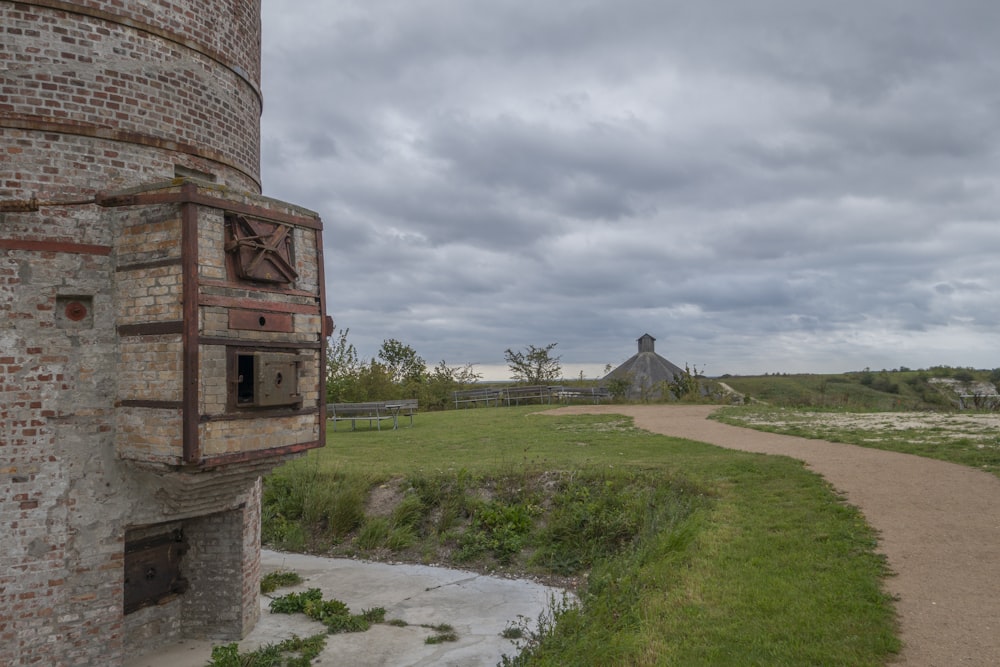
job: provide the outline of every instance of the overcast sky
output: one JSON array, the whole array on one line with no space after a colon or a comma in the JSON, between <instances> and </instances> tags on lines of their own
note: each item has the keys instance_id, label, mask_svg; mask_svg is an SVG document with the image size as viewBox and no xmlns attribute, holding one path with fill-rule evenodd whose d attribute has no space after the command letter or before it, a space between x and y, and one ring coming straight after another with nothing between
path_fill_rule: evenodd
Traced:
<instances>
[{"instance_id":1,"label":"overcast sky","mask_svg":"<svg viewBox=\"0 0 1000 667\"><path fill-rule=\"evenodd\" d=\"M636 338L647 332L657 338L656 351L678 365L691 364L708 373L823 372L939 365L1000 368L1000 3L995 0L698 0L295 0L263 0L262 170L265 194L313 209L324 219L328 310L363 357L371 358L388 337L410 344L427 362L503 367L503 350L556 342L566 375L595 377L636 353Z\"/></svg>"}]
</instances>

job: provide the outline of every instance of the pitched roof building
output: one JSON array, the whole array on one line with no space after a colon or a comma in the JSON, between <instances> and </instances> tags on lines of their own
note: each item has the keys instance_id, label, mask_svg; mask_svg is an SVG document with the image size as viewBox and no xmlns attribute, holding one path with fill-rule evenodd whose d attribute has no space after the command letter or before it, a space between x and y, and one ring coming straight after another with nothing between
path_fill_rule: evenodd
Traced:
<instances>
[{"instance_id":1,"label":"pitched roof building","mask_svg":"<svg viewBox=\"0 0 1000 667\"><path fill-rule=\"evenodd\" d=\"M638 352L633 356L605 376L604 380L627 379L631 384L626 397L632 399L658 398L662 396L664 384L673 382L684 374L684 370L655 352L655 338L647 333L637 339Z\"/></svg>"}]
</instances>

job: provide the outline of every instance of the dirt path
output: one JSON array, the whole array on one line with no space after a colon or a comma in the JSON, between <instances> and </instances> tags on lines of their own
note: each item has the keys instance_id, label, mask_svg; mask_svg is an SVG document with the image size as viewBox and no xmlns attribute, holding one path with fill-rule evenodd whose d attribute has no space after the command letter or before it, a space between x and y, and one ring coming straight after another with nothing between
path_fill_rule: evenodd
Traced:
<instances>
[{"instance_id":1,"label":"dirt path","mask_svg":"<svg viewBox=\"0 0 1000 667\"><path fill-rule=\"evenodd\" d=\"M865 515L871 525L880 532L880 548L896 575L886 580L888 592L896 596L903 650L895 665L946 667L961 665L1000 666L1000 478L971 468L920 457L848 445L754 431L707 420L713 406L576 406L554 410L547 414L612 413L632 416L637 426L649 431L746 451L790 456L805 461L809 468L822 475Z\"/></svg>"}]
</instances>

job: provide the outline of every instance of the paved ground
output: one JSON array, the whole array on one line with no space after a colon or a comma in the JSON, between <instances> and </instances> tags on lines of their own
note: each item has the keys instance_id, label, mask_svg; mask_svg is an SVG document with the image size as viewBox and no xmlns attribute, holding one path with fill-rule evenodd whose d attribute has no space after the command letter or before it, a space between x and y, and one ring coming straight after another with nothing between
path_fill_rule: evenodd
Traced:
<instances>
[{"instance_id":1,"label":"paved ground","mask_svg":"<svg viewBox=\"0 0 1000 667\"><path fill-rule=\"evenodd\" d=\"M712 406L575 406L546 413L614 413L632 416L638 428L746 451L790 456L801 460L826 479L864 513L870 524L880 532L880 546L896 575L887 580L888 591L898 597L897 609L904 648L897 663L917 667L1000 666L1000 478L974 469L926 458L847 445L760 432L707 420Z\"/></svg>"},{"instance_id":2,"label":"paved ground","mask_svg":"<svg viewBox=\"0 0 1000 667\"><path fill-rule=\"evenodd\" d=\"M274 595L320 587L325 597L342 600L355 614L373 607L385 607L387 620L400 619L408 626L376 625L366 632L328 636L327 647L313 665L364 667L462 667L496 665L505 653L512 657L517 653L513 642L499 636L519 615L535 620L553 598L561 601L562 591L529 581L488 577L464 571L415 565L395 565L262 551L263 572L279 569L296 571L306 579L303 585L277 591ZM304 638L326 631L322 625L302 615L270 614L267 609L269 599L261 596L261 620L240 647L250 650L263 644L279 642L296 634ZM128 663L127 667L204 667L211 655L212 641L185 641ZM458 636L458 641L427 645L424 640L436 633L422 625L451 624Z\"/></svg>"}]
</instances>

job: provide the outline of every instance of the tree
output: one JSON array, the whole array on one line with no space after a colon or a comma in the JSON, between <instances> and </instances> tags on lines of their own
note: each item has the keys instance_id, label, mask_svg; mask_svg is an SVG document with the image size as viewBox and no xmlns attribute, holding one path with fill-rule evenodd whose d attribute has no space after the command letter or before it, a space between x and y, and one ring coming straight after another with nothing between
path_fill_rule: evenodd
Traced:
<instances>
[{"instance_id":1,"label":"tree","mask_svg":"<svg viewBox=\"0 0 1000 667\"><path fill-rule=\"evenodd\" d=\"M426 374L426 363L415 351L412 347L394 339L383 340L382 346L377 356L382 362L395 384L403 384L411 382L421 382Z\"/></svg>"},{"instance_id":2,"label":"tree","mask_svg":"<svg viewBox=\"0 0 1000 667\"><path fill-rule=\"evenodd\" d=\"M361 368L357 376L357 380L352 390L351 401L361 402L368 401L384 401L399 397L399 390L388 367L372 358L369 363Z\"/></svg>"},{"instance_id":3,"label":"tree","mask_svg":"<svg viewBox=\"0 0 1000 667\"><path fill-rule=\"evenodd\" d=\"M481 379L482 375L475 371L473 364L457 367L451 367L443 359L434 369L427 374L427 380L422 384L420 399L422 405L430 409L443 409L450 405L452 397L452 392L468 387Z\"/></svg>"},{"instance_id":4,"label":"tree","mask_svg":"<svg viewBox=\"0 0 1000 667\"><path fill-rule=\"evenodd\" d=\"M607 381L607 388L613 399L618 400L627 400L633 381L631 372L627 377L613 377Z\"/></svg>"},{"instance_id":5,"label":"tree","mask_svg":"<svg viewBox=\"0 0 1000 667\"><path fill-rule=\"evenodd\" d=\"M327 400L334 403L350 400L348 396L356 382L362 366L355 347L346 340L350 329L340 329L327 345L326 390Z\"/></svg>"},{"instance_id":6,"label":"tree","mask_svg":"<svg viewBox=\"0 0 1000 667\"><path fill-rule=\"evenodd\" d=\"M668 382L668 387L675 397L679 399L689 395L694 396L698 394L699 390L699 384L697 379L698 371L696 367L692 368L685 364L685 369L681 374L674 377L672 382Z\"/></svg>"},{"instance_id":7,"label":"tree","mask_svg":"<svg viewBox=\"0 0 1000 667\"><path fill-rule=\"evenodd\" d=\"M513 351L509 348L505 351L504 356L515 380L524 382L530 385L539 385L561 378L560 356L553 357L550 352L556 347L557 343L552 343L544 347L538 347L531 345L524 351Z\"/></svg>"}]
</instances>

